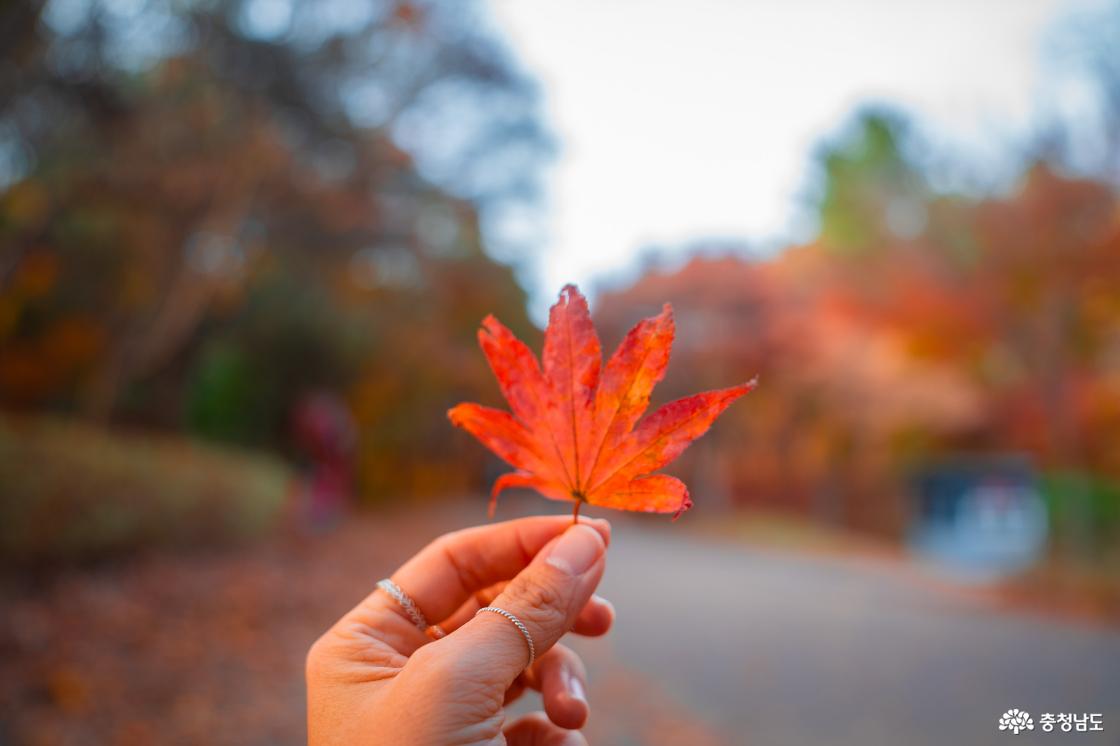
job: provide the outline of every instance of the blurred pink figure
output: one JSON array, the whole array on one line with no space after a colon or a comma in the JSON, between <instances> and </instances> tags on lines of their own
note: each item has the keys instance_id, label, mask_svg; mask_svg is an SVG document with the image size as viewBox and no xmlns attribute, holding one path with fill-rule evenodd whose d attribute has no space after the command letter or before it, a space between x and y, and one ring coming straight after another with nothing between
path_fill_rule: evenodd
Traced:
<instances>
[{"instance_id":1,"label":"blurred pink figure","mask_svg":"<svg viewBox=\"0 0 1120 746\"><path fill-rule=\"evenodd\" d=\"M307 394L299 400L294 409L292 421L293 433L296 446L309 461L310 469L301 486L297 507L300 523L312 529L326 528L337 522L344 512L353 487L353 455L355 440L355 426L350 412L337 395L326 391L315 391Z\"/></svg>"}]
</instances>

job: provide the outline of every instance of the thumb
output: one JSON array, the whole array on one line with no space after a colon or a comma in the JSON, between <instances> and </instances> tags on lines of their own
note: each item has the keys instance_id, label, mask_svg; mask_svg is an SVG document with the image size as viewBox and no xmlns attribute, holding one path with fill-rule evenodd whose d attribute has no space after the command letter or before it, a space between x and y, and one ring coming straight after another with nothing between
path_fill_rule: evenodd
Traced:
<instances>
[{"instance_id":1,"label":"thumb","mask_svg":"<svg viewBox=\"0 0 1120 746\"><path fill-rule=\"evenodd\" d=\"M526 568L513 579L491 605L509 612L524 625L533 641L536 656L540 657L568 631L596 588L604 572L606 544L601 534L589 525L581 523L571 527L543 548ZM521 630L509 619L496 613L482 612L440 643L445 656L457 658L457 668L471 672L474 679L483 676L502 693L529 664L528 644Z\"/></svg>"}]
</instances>

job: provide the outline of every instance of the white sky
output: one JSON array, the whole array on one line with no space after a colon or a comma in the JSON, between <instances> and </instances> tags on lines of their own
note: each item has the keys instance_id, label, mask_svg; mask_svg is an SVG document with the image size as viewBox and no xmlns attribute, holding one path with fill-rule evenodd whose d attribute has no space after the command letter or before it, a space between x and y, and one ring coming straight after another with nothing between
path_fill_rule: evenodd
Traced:
<instances>
[{"instance_id":1,"label":"white sky","mask_svg":"<svg viewBox=\"0 0 1120 746\"><path fill-rule=\"evenodd\" d=\"M564 281L575 281L591 291L595 280L633 268L644 247L677 245L705 237L733 237L772 243L794 233L797 198L807 185L811 150L862 102L889 101L916 115L921 126L981 157L997 157L1034 124L1042 75L1040 45L1049 24L1089 0L817 0L492 0L494 15L525 68L542 82L549 125L559 138L561 151L547 179L548 241L536 272L539 283L532 305L538 319Z\"/></svg>"}]
</instances>

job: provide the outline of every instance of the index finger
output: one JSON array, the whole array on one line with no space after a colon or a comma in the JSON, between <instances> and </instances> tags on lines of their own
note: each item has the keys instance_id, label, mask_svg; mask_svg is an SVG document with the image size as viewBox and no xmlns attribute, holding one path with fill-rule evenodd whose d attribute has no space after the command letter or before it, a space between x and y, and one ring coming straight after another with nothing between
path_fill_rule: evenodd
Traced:
<instances>
[{"instance_id":1,"label":"index finger","mask_svg":"<svg viewBox=\"0 0 1120 746\"><path fill-rule=\"evenodd\" d=\"M451 615L476 592L517 575L550 540L564 532L573 523L569 516L539 516L520 519L466 529L443 535L429 544L390 577L413 601L429 623L434 623ZM407 618L397 602L384 593L374 591L354 611L380 614L388 610L402 618ZM582 522L597 530L609 546L610 525L606 520L580 518ZM416 629L415 640L417 647L428 639Z\"/></svg>"}]
</instances>

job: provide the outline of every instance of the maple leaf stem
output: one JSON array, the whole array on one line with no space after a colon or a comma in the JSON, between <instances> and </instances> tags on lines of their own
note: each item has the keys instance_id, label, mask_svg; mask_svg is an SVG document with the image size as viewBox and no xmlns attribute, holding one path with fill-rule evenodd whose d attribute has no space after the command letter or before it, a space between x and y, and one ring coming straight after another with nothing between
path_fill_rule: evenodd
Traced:
<instances>
[{"instance_id":1,"label":"maple leaf stem","mask_svg":"<svg viewBox=\"0 0 1120 746\"><path fill-rule=\"evenodd\" d=\"M578 524L579 520L579 513L582 500L577 499L574 506L573 513L573 525Z\"/></svg>"}]
</instances>

